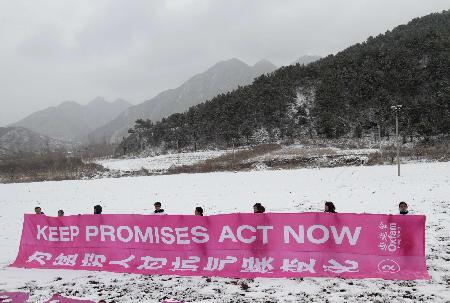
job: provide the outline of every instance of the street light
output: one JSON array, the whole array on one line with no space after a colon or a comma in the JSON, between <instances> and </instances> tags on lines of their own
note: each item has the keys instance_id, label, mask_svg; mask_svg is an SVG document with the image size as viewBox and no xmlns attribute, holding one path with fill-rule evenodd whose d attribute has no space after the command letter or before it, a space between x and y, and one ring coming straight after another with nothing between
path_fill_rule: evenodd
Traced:
<instances>
[{"instance_id":1,"label":"street light","mask_svg":"<svg viewBox=\"0 0 450 303\"><path fill-rule=\"evenodd\" d=\"M396 138L397 156L398 175L399 177L400 175L400 148L398 130L399 127L398 122L398 112L402 107L402 105L394 105L390 107L392 108L390 109L394 110L396 119Z\"/></svg>"}]
</instances>

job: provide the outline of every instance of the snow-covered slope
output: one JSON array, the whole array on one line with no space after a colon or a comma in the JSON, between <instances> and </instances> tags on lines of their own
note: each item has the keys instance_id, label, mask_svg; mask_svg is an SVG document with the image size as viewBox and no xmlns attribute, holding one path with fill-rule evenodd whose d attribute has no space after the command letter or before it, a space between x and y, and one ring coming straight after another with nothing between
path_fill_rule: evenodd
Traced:
<instances>
[{"instance_id":1,"label":"snow-covered slope","mask_svg":"<svg viewBox=\"0 0 450 303\"><path fill-rule=\"evenodd\" d=\"M216 158L226 154L232 154L232 150L210 150L206 151L176 153L154 156L138 158L129 158L103 159L94 161L108 169L126 172L133 172L145 169L152 173L162 173L167 172L169 168L178 167L186 165L194 165L202 162L206 160ZM249 163L253 163L255 168L259 169L263 168L267 169L264 163L272 162L276 161L293 160L297 158L322 158L324 165L332 166L331 160L326 158L338 157L357 157L363 160L367 160L369 154L379 151L375 149L350 149L328 148L313 148L299 144L283 146L275 151L264 151L251 156L242 162ZM245 150L249 150L249 148L241 148L234 150L238 153Z\"/></svg>"},{"instance_id":2,"label":"snow-covered slope","mask_svg":"<svg viewBox=\"0 0 450 303\"><path fill-rule=\"evenodd\" d=\"M396 177L396 166L346 167L335 168L262 171L232 173L186 174L127 178L0 185L0 290L29 290L32 294L32 302L41 302L55 292L95 300L106 298L108 302L159 302L166 298L180 299L189 302L390 302L450 302L450 163L403 164L401 177ZM387 281L374 279L352 280L316 278L298 279L267 279L241 280L217 278L128 275L124 274L46 270L28 270L5 267L15 259L19 243L23 213L33 211L34 206L40 205L47 214L55 215L58 209L64 209L66 214L91 213L94 204L103 204L105 213L150 213L155 200L160 200L169 214L192 214L195 206L203 206L207 214L238 212L250 212L255 201L263 203L270 212L322 211L324 199L334 201L339 212L397 213L398 201L408 201L412 212L427 215L426 248L428 268L432 281Z\"/></svg>"},{"instance_id":3,"label":"snow-covered slope","mask_svg":"<svg viewBox=\"0 0 450 303\"><path fill-rule=\"evenodd\" d=\"M221 156L227 152L223 150L213 151L206 151L186 153L178 153L142 158L120 159L108 159L96 161L99 164L109 169L123 171L138 171L142 169L145 169L155 173L167 171L170 167L196 164L202 161Z\"/></svg>"}]
</instances>

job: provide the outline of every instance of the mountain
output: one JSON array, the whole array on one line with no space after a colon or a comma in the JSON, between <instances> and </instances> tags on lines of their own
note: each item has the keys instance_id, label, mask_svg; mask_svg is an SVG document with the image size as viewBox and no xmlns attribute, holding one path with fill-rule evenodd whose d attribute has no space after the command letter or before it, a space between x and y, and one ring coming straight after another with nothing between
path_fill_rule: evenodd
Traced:
<instances>
[{"instance_id":1,"label":"mountain","mask_svg":"<svg viewBox=\"0 0 450 303\"><path fill-rule=\"evenodd\" d=\"M153 147L180 148L200 148L216 145L244 144L308 138L360 138L389 137L395 135L395 115L392 106L399 104L403 105L398 115L400 135L404 141L429 140L450 137L450 10L415 19L390 31L349 47L335 55L331 55L307 65L291 65L283 67L269 74L258 77L251 85L240 88L230 93L217 96L206 102L195 106L182 114L172 115L157 124L138 120L129 137L121 143L124 152Z\"/></svg>"},{"instance_id":2,"label":"mountain","mask_svg":"<svg viewBox=\"0 0 450 303\"><path fill-rule=\"evenodd\" d=\"M87 135L93 130L109 121L131 105L126 100L118 99L113 102L107 102L104 98L98 97L86 105L81 105L73 101L66 101L55 107L51 107L34 113L19 121L10 125L16 127L23 127L56 139L75 142L86 141Z\"/></svg>"},{"instance_id":3,"label":"mountain","mask_svg":"<svg viewBox=\"0 0 450 303\"><path fill-rule=\"evenodd\" d=\"M42 135L22 127L0 127L0 156L9 156L21 153L41 153L58 150L70 148L70 144Z\"/></svg>"},{"instance_id":4,"label":"mountain","mask_svg":"<svg viewBox=\"0 0 450 303\"><path fill-rule=\"evenodd\" d=\"M314 62L321 59L322 58L321 56L311 55L306 55L302 56L295 61L290 64L291 65L299 64L302 65L306 65L310 63Z\"/></svg>"},{"instance_id":5,"label":"mountain","mask_svg":"<svg viewBox=\"0 0 450 303\"><path fill-rule=\"evenodd\" d=\"M89 136L91 142L120 141L137 119L149 119L153 121L158 121L165 117L175 113L180 113L192 106L200 103L212 98L217 95L231 91L241 86L247 85L253 82L254 78L266 73L270 73L277 68L267 60L262 60L251 66L238 59L234 58L226 61L219 62L204 72L194 76L177 88L164 91L153 98L138 105L132 106L127 109L114 119L92 132Z\"/></svg>"}]
</instances>

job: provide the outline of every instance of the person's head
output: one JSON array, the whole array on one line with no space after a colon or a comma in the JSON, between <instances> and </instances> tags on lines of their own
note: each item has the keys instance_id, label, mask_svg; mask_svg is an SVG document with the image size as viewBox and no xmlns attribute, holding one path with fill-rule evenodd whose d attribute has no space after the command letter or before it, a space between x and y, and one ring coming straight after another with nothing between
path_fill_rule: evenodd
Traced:
<instances>
[{"instance_id":1,"label":"person's head","mask_svg":"<svg viewBox=\"0 0 450 303\"><path fill-rule=\"evenodd\" d=\"M37 206L36 208L35 206L35 214L42 214L42 212L41 207Z\"/></svg>"},{"instance_id":2,"label":"person's head","mask_svg":"<svg viewBox=\"0 0 450 303\"><path fill-rule=\"evenodd\" d=\"M261 205L261 203L256 203L253 205L253 209L254 213L258 213Z\"/></svg>"},{"instance_id":3,"label":"person's head","mask_svg":"<svg viewBox=\"0 0 450 303\"><path fill-rule=\"evenodd\" d=\"M402 214L407 214L408 212L408 206L406 202L403 201L399 203L399 213Z\"/></svg>"},{"instance_id":4,"label":"person's head","mask_svg":"<svg viewBox=\"0 0 450 303\"><path fill-rule=\"evenodd\" d=\"M264 213L265 211L265 207L260 203L256 203L253 205L253 209L254 213Z\"/></svg>"},{"instance_id":5,"label":"person's head","mask_svg":"<svg viewBox=\"0 0 450 303\"><path fill-rule=\"evenodd\" d=\"M60 217L64 216L64 211L62 210L58 210L58 217Z\"/></svg>"},{"instance_id":6,"label":"person's head","mask_svg":"<svg viewBox=\"0 0 450 303\"><path fill-rule=\"evenodd\" d=\"M94 214L101 214L102 212L102 206L100 205L95 205L94 208Z\"/></svg>"},{"instance_id":7,"label":"person's head","mask_svg":"<svg viewBox=\"0 0 450 303\"><path fill-rule=\"evenodd\" d=\"M203 216L203 208L201 207L196 207L195 210L195 215L199 216Z\"/></svg>"},{"instance_id":8,"label":"person's head","mask_svg":"<svg viewBox=\"0 0 450 303\"><path fill-rule=\"evenodd\" d=\"M155 202L154 204L155 210L160 210L162 205L161 206L161 202Z\"/></svg>"},{"instance_id":9,"label":"person's head","mask_svg":"<svg viewBox=\"0 0 450 303\"><path fill-rule=\"evenodd\" d=\"M324 212L335 213L336 211L336 209L333 203L333 202L328 201L326 202L325 203Z\"/></svg>"},{"instance_id":10,"label":"person's head","mask_svg":"<svg viewBox=\"0 0 450 303\"><path fill-rule=\"evenodd\" d=\"M101 300L97 303L106 303L106 301L105 300Z\"/></svg>"}]
</instances>

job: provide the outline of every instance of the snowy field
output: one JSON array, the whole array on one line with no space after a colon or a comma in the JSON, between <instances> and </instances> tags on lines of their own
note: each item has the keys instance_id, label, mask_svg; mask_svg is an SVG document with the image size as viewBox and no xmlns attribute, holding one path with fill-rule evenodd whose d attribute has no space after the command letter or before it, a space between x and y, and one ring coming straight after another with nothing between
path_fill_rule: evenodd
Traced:
<instances>
[{"instance_id":1,"label":"snowy field","mask_svg":"<svg viewBox=\"0 0 450 303\"><path fill-rule=\"evenodd\" d=\"M196 164L206 160L216 158L228 153L232 153L232 150L210 150L204 151L168 154L164 155L139 158L106 159L96 160L95 163L99 164L106 168L114 171L127 172L133 172L145 169L152 173L165 173L170 168ZM300 144L295 144L291 145L283 146L279 149L258 155L245 160L248 163L269 161L276 159L280 160L287 159L294 159L300 157L323 157L325 162L327 156L358 156L367 159L367 155L379 151L376 149L355 149L325 148L313 148ZM236 151L242 150L238 148Z\"/></svg>"},{"instance_id":2,"label":"snowy field","mask_svg":"<svg viewBox=\"0 0 450 303\"><path fill-rule=\"evenodd\" d=\"M13 291L22 290L31 292L31 302L42 302L56 292L66 295L95 300L104 298L109 302L158 302L166 298L179 299L188 302L417 302L450 302L450 163L416 163L402 166L402 177L396 177L396 166L348 167L317 169L280 170L231 173L187 174L158 176L19 184L0 184L0 291ZM352 280L321 278L289 279L266 279L242 280L222 278L159 276L147 276L77 271L45 270L29 270L6 267L15 259L19 243L23 212L32 213L36 205L41 206L46 214L55 216L58 209L64 209L66 214L91 213L95 204L103 204L105 213L150 213L156 200L163 202L163 206L169 214L192 214L195 206L203 206L207 214L238 212L251 212L254 202L261 202L269 212L322 211L324 199L334 201L339 212L397 213L399 201L407 201L414 213L427 215L426 247L428 268L432 281L388 281L376 279Z\"/></svg>"},{"instance_id":3,"label":"snowy field","mask_svg":"<svg viewBox=\"0 0 450 303\"><path fill-rule=\"evenodd\" d=\"M99 164L111 170L128 171L138 171L143 168L148 170L151 172L163 172L172 167L195 164L208 159L218 157L226 153L228 151L222 150L203 151L186 153L178 153L143 158L119 159L110 159L95 161Z\"/></svg>"}]
</instances>

